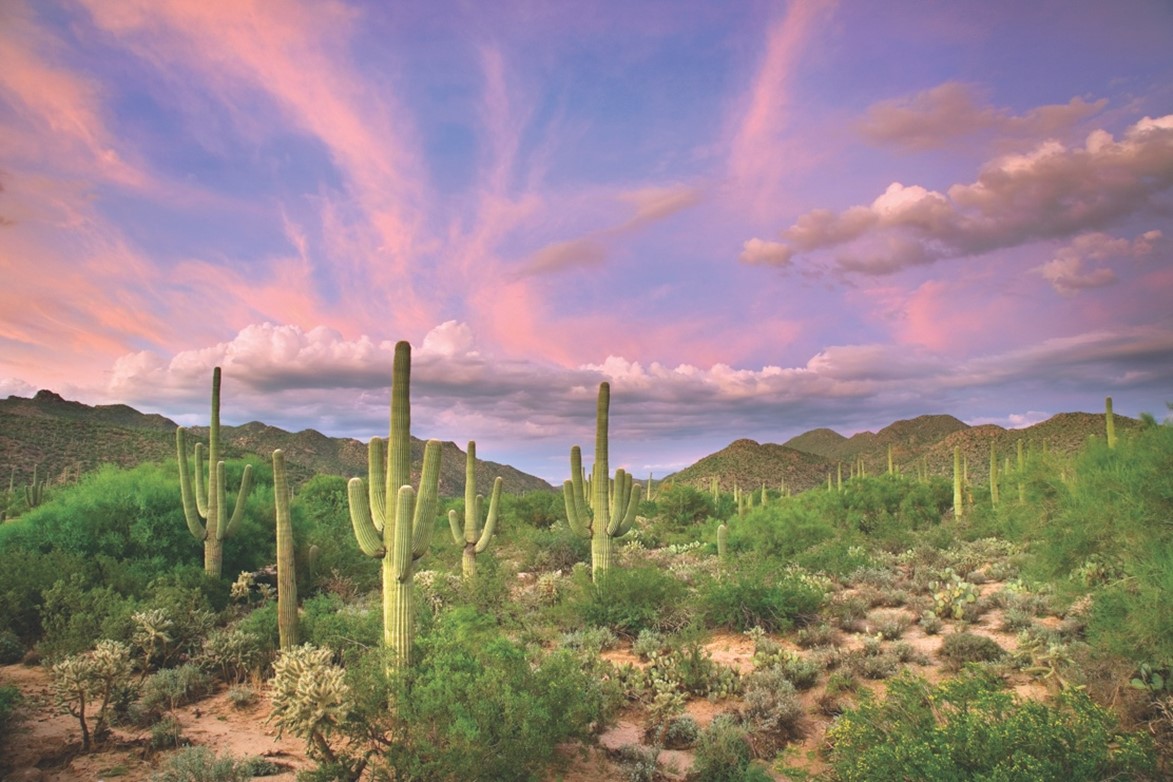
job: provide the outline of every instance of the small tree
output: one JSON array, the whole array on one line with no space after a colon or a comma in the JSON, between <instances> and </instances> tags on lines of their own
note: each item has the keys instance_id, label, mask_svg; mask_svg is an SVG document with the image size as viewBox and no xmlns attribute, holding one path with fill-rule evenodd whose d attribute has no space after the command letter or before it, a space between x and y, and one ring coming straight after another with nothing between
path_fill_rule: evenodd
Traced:
<instances>
[{"instance_id":1,"label":"small tree","mask_svg":"<svg viewBox=\"0 0 1173 782\"><path fill-rule=\"evenodd\" d=\"M131 650L125 643L111 640L103 640L91 651L67 657L52 667L53 683L56 699L61 708L78 719L82 733L83 751L89 751L93 741L100 740L105 731L106 710L117 687L128 682L131 671ZM97 703L97 711L92 734L87 721L87 710Z\"/></svg>"}]
</instances>

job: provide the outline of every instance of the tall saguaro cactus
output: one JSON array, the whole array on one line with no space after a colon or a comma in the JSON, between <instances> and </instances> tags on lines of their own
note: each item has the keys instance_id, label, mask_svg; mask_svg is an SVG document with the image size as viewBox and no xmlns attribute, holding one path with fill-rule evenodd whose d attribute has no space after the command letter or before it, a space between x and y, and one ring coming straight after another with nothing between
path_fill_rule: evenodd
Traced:
<instances>
[{"instance_id":1,"label":"tall saguaro cactus","mask_svg":"<svg viewBox=\"0 0 1173 782\"><path fill-rule=\"evenodd\" d=\"M286 475L283 450L277 448L272 454L276 516L277 611L280 649L287 650L298 645L297 585L293 535L290 508L290 495Z\"/></svg>"},{"instance_id":2,"label":"tall saguaro cactus","mask_svg":"<svg viewBox=\"0 0 1173 782\"><path fill-rule=\"evenodd\" d=\"M576 444L571 450L571 479L563 483L565 505L570 527L577 532L592 537L592 577L597 585L604 580L613 560L614 539L623 535L631 528L641 496L641 486L634 483L631 475L620 469L615 473L613 497L608 460L608 435L610 390L608 382L601 382L599 388L597 407L595 457L590 482L592 497L589 507L584 487L581 450Z\"/></svg>"},{"instance_id":3,"label":"tall saguaro cactus","mask_svg":"<svg viewBox=\"0 0 1173 782\"><path fill-rule=\"evenodd\" d=\"M44 492L44 480L38 478L39 465L35 464L31 482L25 486L26 503L30 509L39 506L43 500Z\"/></svg>"},{"instance_id":4,"label":"tall saguaro cactus","mask_svg":"<svg viewBox=\"0 0 1173 782\"><path fill-rule=\"evenodd\" d=\"M476 556L487 549L494 535L503 480L499 475L494 481L487 514L482 528L481 513L484 496L476 494L475 460L475 441L469 441L467 445L464 519L463 528L455 509L449 510L448 515L451 531L455 543L463 548L462 571L464 579L471 579L476 573Z\"/></svg>"},{"instance_id":5,"label":"tall saguaro cactus","mask_svg":"<svg viewBox=\"0 0 1173 782\"><path fill-rule=\"evenodd\" d=\"M955 518L960 518L964 515L963 496L963 470L961 452L959 446L955 446L953 456L953 508Z\"/></svg>"},{"instance_id":6,"label":"tall saguaro cactus","mask_svg":"<svg viewBox=\"0 0 1173 782\"><path fill-rule=\"evenodd\" d=\"M217 578L221 575L223 543L234 532L243 516L244 507L252 485L252 466L246 464L232 517L227 517L225 464L220 458L220 401L221 367L215 367L213 372L212 391L212 405L207 460L209 473L204 477L203 443L195 444L194 493L188 466L188 454L184 427L176 428L176 443L182 503L188 528L197 541L203 541L205 550L205 573Z\"/></svg>"},{"instance_id":7,"label":"tall saguaro cactus","mask_svg":"<svg viewBox=\"0 0 1173 782\"><path fill-rule=\"evenodd\" d=\"M368 454L368 479L365 491L362 479L352 478L347 485L351 520L357 541L364 554L382 560L384 644L394 652L393 667L405 667L410 664L414 639L413 601L415 562L427 553L434 528L441 451L439 440L430 440L426 443L418 495L410 484L410 344L402 340L395 345L391 394L388 457L384 463L384 442L379 438L371 438Z\"/></svg>"}]
</instances>

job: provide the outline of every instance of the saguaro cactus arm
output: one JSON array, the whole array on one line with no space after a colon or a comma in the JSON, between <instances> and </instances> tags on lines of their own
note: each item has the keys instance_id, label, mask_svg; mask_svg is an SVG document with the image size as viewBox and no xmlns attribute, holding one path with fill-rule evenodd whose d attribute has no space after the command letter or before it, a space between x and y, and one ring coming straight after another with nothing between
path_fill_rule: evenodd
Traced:
<instances>
[{"instance_id":1,"label":"saguaro cactus arm","mask_svg":"<svg viewBox=\"0 0 1173 782\"><path fill-rule=\"evenodd\" d=\"M488 513L479 537L476 541L475 552L479 554L484 552L489 546L494 535L498 517L500 498L503 484L503 480L499 475L494 481L489 503Z\"/></svg>"},{"instance_id":2,"label":"saguaro cactus arm","mask_svg":"<svg viewBox=\"0 0 1173 782\"><path fill-rule=\"evenodd\" d=\"M355 477L348 481L348 501L351 519L357 542L365 555L374 558L381 558L385 556L386 550L383 540L382 532L375 528L367 501L367 492L362 479Z\"/></svg>"},{"instance_id":3,"label":"saguaro cactus arm","mask_svg":"<svg viewBox=\"0 0 1173 782\"><path fill-rule=\"evenodd\" d=\"M581 448L576 445L571 448L570 458L571 464L571 478L563 483L564 498L569 524L572 530L579 534L589 536L591 532L591 521L586 501L582 464Z\"/></svg>"},{"instance_id":4,"label":"saguaro cactus arm","mask_svg":"<svg viewBox=\"0 0 1173 782\"><path fill-rule=\"evenodd\" d=\"M415 498L412 518L411 557L417 559L427 553L435 527L435 518L438 501L438 485L441 454L441 442L437 440L430 440L425 444L420 483L420 490Z\"/></svg>"},{"instance_id":5,"label":"saguaro cactus arm","mask_svg":"<svg viewBox=\"0 0 1173 782\"><path fill-rule=\"evenodd\" d=\"M253 480L252 464L246 464L243 471L241 485L236 498L233 514L226 523L221 523L217 529L217 534L220 540L224 540L232 535L243 517L248 495L251 491ZM217 481L220 491L219 508L226 508L226 500L224 488L226 484L225 475L225 464L222 460L218 465L218 474Z\"/></svg>"},{"instance_id":6,"label":"saguaro cactus arm","mask_svg":"<svg viewBox=\"0 0 1173 782\"><path fill-rule=\"evenodd\" d=\"M202 448L200 443L196 445L195 471L196 481L195 491L193 491L191 476L187 467L187 449L184 429L180 426L176 431L176 443L180 482L181 497L186 523L192 535L199 541L203 541L207 535L207 531L200 520L206 516L206 490L203 485L202 476Z\"/></svg>"}]
</instances>

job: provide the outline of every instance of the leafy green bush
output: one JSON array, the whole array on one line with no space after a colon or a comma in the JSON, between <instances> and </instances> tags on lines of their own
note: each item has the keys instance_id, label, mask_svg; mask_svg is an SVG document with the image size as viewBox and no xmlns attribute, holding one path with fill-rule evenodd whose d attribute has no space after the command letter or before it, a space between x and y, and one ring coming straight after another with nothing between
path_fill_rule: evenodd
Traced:
<instances>
[{"instance_id":1,"label":"leafy green bush","mask_svg":"<svg viewBox=\"0 0 1173 782\"><path fill-rule=\"evenodd\" d=\"M889 682L886 699L881 700L865 695L859 706L844 713L828 730L832 767L838 782L880 782L919 779L949 782L967 780L1030 780L1034 782L1088 782L1109 779L1143 779L1156 768L1147 736L1121 732L1110 712L1094 704L1084 692L1068 689L1053 703L1017 699L1013 694L1001 691L1002 683L996 677L973 672L933 687L921 678L902 676Z\"/></svg>"},{"instance_id":2,"label":"leafy green bush","mask_svg":"<svg viewBox=\"0 0 1173 782\"><path fill-rule=\"evenodd\" d=\"M766 782L772 778L765 770L751 764L752 753L747 730L728 715L719 715L701 732L695 751L695 760L688 778L697 782Z\"/></svg>"},{"instance_id":3,"label":"leafy green bush","mask_svg":"<svg viewBox=\"0 0 1173 782\"><path fill-rule=\"evenodd\" d=\"M669 572L656 567L645 566L630 568L611 568L604 586L600 588L590 581L589 572L584 571L574 575L569 596L558 608L565 609L567 624L574 627L593 626L608 627L618 634L634 638L643 629L675 630L684 624L683 607L687 587Z\"/></svg>"},{"instance_id":4,"label":"leafy green bush","mask_svg":"<svg viewBox=\"0 0 1173 782\"><path fill-rule=\"evenodd\" d=\"M230 756L220 757L206 747L195 746L178 750L168 761L164 768L152 776L152 782L245 782L252 778L251 768Z\"/></svg>"},{"instance_id":5,"label":"leafy green bush","mask_svg":"<svg viewBox=\"0 0 1173 782\"><path fill-rule=\"evenodd\" d=\"M945 636L942 644L938 653L951 669L958 670L967 663L976 662L991 662L999 660L1006 656L1006 651L991 638L967 632L955 632Z\"/></svg>"},{"instance_id":6,"label":"leafy green bush","mask_svg":"<svg viewBox=\"0 0 1173 782\"><path fill-rule=\"evenodd\" d=\"M4 628L0 628L0 664L6 665L18 662L22 659L25 653L25 648L18 635L10 629Z\"/></svg>"},{"instance_id":7,"label":"leafy green bush","mask_svg":"<svg viewBox=\"0 0 1173 782\"><path fill-rule=\"evenodd\" d=\"M339 596L332 594L319 594L304 601L300 622L300 629L305 641L319 647L329 647L340 657L345 648L357 646L371 648L382 642L382 613L376 607L364 608L353 605L345 605Z\"/></svg>"},{"instance_id":8,"label":"leafy green bush","mask_svg":"<svg viewBox=\"0 0 1173 782\"><path fill-rule=\"evenodd\" d=\"M778 568L767 563L756 563L707 581L700 585L697 601L706 626L744 631L756 626L768 632L790 629L796 624L803 624L815 617L825 598L825 592L811 581L793 573L779 572Z\"/></svg>"},{"instance_id":9,"label":"leafy green bush","mask_svg":"<svg viewBox=\"0 0 1173 782\"><path fill-rule=\"evenodd\" d=\"M8 729L14 720L14 713L21 700L21 691L14 685L0 685L0 742L6 737Z\"/></svg>"},{"instance_id":10,"label":"leafy green bush","mask_svg":"<svg viewBox=\"0 0 1173 782\"><path fill-rule=\"evenodd\" d=\"M212 691L213 683L209 675L191 662L178 667L160 670L147 678L142 685L142 700L144 708L153 712L167 710L173 710L179 706L194 702L207 695Z\"/></svg>"},{"instance_id":11,"label":"leafy green bush","mask_svg":"<svg viewBox=\"0 0 1173 782\"><path fill-rule=\"evenodd\" d=\"M603 698L599 683L585 674L570 653L557 652L530 661L521 648L501 635L491 619L463 607L441 616L433 631L417 640L418 661L396 682L394 742L387 755L388 764L409 779L536 780L558 759L557 745L587 737L592 726L602 719Z\"/></svg>"}]
</instances>

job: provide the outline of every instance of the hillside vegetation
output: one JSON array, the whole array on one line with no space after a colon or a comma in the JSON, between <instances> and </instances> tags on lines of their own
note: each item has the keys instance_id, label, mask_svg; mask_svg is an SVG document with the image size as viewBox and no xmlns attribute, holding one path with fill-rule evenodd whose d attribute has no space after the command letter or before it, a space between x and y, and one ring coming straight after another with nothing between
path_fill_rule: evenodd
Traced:
<instances>
[{"instance_id":1,"label":"hillside vegetation","mask_svg":"<svg viewBox=\"0 0 1173 782\"><path fill-rule=\"evenodd\" d=\"M6 498L19 517L0 526L0 759L36 713L36 699L5 682L3 665L41 665L52 680L61 709L78 721L69 746L45 750L42 765L70 769L78 757L104 756L124 779L246 779L258 759L216 757L187 748L181 723L209 697L228 698L305 744L308 763L287 771L303 780L782 780L1159 780L1173 771L1173 614L1164 608L1173 589L1173 425L1116 419L1116 442L1108 446L1103 415L1070 414L1025 430L956 426L943 415L900 422L871 437L835 438L823 431L798 442L805 447L860 445L828 456L744 439L641 494L618 472L610 495L596 479L568 510L561 492L507 490L497 503L431 495L425 475L386 502L338 474L318 472L300 481L288 504L298 609L291 620L280 614L271 566L277 559L279 481L272 461L248 454L227 460L226 485L237 487L248 464L255 479L239 524L223 542L223 579L208 575L178 497L179 473L174 456L124 467L108 464L49 490L34 508ZM301 457L339 458L329 439L307 438ZM250 424L243 435L258 449L278 441L272 429ZM396 583L409 585L408 598L389 612ZM968 456L965 474L952 473L954 448ZM355 504L379 521L351 522ZM375 541L355 535L366 522ZM990 480L991 443L999 466ZM847 468L828 485L829 468Z\"/></svg>"}]
</instances>

